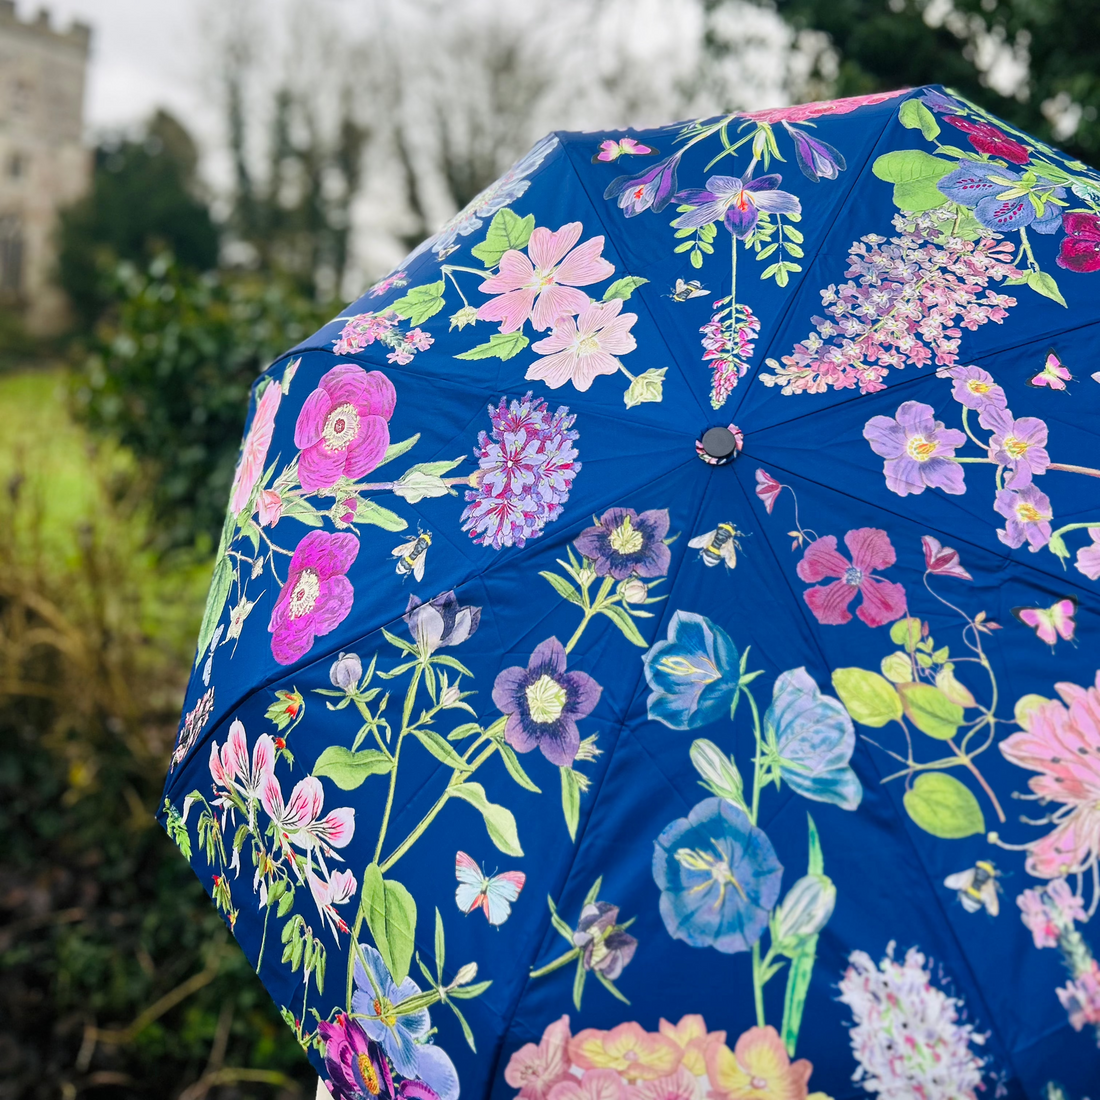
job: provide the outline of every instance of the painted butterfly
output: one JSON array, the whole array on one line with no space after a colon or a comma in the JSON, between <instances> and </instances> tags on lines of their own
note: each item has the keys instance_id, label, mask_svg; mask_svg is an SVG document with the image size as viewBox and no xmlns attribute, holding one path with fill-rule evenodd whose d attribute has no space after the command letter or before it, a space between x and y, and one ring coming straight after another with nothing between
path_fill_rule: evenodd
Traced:
<instances>
[{"instance_id":1,"label":"painted butterfly","mask_svg":"<svg viewBox=\"0 0 1100 1100\"><path fill-rule=\"evenodd\" d=\"M610 163L625 155L648 156L658 153L657 149L643 144L632 138L627 137L619 140L608 139L601 142L598 153L592 157L592 163Z\"/></svg>"},{"instance_id":2,"label":"painted butterfly","mask_svg":"<svg viewBox=\"0 0 1100 1100\"><path fill-rule=\"evenodd\" d=\"M1045 387L1056 390L1066 390L1067 383L1073 381L1073 377L1052 348L1047 357L1043 370L1028 381L1028 385L1035 387Z\"/></svg>"},{"instance_id":3,"label":"painted butterfly","mask_svg":"<svg viewBox=\"0 0 1100 1100\"><path fill-rule=\"evenodd\" d=\"M504 872L498 875L486 875L476 862L465 852L457 851L455 860L456 874L459 884L456 890L456 904L467 915L478 907L482 908L490 924L500 926L511 914L511 904L517 900L525 884L526 875L519 871Z\"/></svg>"},{"instance_id":4,"label":"painted butterfly","mask_svg":"<svg viewBox=\"0 0 1100 1100\"><path fill-rule=\"evenodd\" d=\"M1021 622L1035 630L1039 639L1053 647L1056 643L1059 636L1068 641L1074 640L1076 624L1074 619L1078 602L1074 596L1068 596L1057 601L1048 608L1028 607L1014 607L1011 613Z\"/></svg>"}]
</instances>

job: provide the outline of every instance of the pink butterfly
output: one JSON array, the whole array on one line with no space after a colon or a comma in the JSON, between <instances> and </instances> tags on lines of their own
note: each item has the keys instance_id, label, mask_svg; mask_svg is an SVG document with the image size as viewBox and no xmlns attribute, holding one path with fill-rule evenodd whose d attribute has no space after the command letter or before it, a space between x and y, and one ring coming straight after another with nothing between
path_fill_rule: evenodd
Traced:
<instances>
[{"instance_id":1,"label":"pink butterfly","mask_svg":"<svg viewBox=\"0 0 1100 1100\"><path fill-rule=\"evenodd\" d=\"M657 153L657 149L643 144L632 138L627 137L619 140L607 139L600 143L600 150L592 159L592 163L608 163L616 160L623 155L648 156Z\"/></svg>"},{"instance_id":2,"label":"pink butterfly","mask_svg":"<svg viewBox=\"0 0 1100 1100\"><path fill-rule=\"evenodd\" d=\"M1068 382L1073 381L1073 377L1069 370L1065 367L1056 353L1051 349L1047 357L1043 370L1028 381L1028 385L1035 387L1046 387L1056 390L1066 390Z\"/></svg>"},{"instance_id":3,"label":"pink butterfly","mask_svg":"<svg viewBox=\"0 0 1100 1100\"><path fill-rule=\"evenodd\" d=\"M456 876L459 882L456 892L456 904L467 915L478 907L482 908L490 924L497 926L502 925L511 913L511 904L517 900L526 880L525 873L517 871L505 872L498 875L486 875L476 862L462 850L456 853Z\"/></svg>"},{"instance_id":4,"label":"pink butterfly","mask_svg":"<svg viewBox=\"0 0 1100 1100\"><path fill-rule=\"evenodd\" d=\"M1073 641L1076 625L1074 618L1078 602L1074 596L1061 598L1048 608L1026 607L1014 607L1011 613L1021 622L1033 628L1040 640L1054 648L1059 636L1068 641Z\"/></svg>"}]
</instances>

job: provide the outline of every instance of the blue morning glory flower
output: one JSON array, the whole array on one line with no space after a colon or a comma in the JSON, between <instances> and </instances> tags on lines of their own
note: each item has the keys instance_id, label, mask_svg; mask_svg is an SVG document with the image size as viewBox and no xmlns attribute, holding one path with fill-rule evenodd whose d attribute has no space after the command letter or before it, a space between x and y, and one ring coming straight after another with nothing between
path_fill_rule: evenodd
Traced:
<instances>
[{"instance_id":1,"label":"blue morning glory flower","mask_svg":"<svg viewBox=\"0 0 1100 1100\"><path fill-rule=\"evenodd\" d=\"M855 735L852 722L844 706L835 698L822 694L813 678L802 667L779 674L773 689L773 700L764 717L764 733L769 752L781 776L797 793L814 800L836 804L845 810L856 810L862 798L862 785L849 764L855 745Z\"/></svg>"},{"instance_id":2,"label":"blue morning glory flower","mask_svg":"<svg viewBox=\"0 0 1100 1100\"><path fill-rule=\"evenodd\" d=\"M696 805L688 815L669 824L655 841L652 875L661 891L660 913L670 935L695 947L713 947L727 954L750 949L759 939L778 900L783 869L765 832L751 824L744 811L723 798L709 798Z\"/></svg>"},{"instance_id":3,"label":"blue morning glory flower","mask_svg":"<svg viewBox=\"0 0 1100 1100\"><path fill-rule=\"evenodd\" d=\"M721 717L727 712L738 689L739 674L737 649L725 631L702 615L676 610L670 621L667 638L654 644L643 657L646 679L652 691L648 700L648 716L674 729L688 729L703 726Z\"/></svg>"}]
</instances>

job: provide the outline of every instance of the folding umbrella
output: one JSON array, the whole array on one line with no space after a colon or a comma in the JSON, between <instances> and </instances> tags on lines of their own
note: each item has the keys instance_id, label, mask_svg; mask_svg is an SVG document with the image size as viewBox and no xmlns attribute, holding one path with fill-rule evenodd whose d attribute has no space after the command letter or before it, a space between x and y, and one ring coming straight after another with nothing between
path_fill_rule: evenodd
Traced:
<instances>
[{"instance_id":1,"label":"folding umbrella","mask_svg":"<svg viewBox=\"0 0 1100 1100\"><path fill-rule=\"evenodd\" d=\"M1100 1079L1100 969L1094 956L1100 845L1100 478L1096 415L1100 408L1100 176L939 87L709 119L640 133L551 135L341 316L266 371L256 386L161 814L335 1098L573 1100L1080 1097Z\"/></svg>"}]
</instances>

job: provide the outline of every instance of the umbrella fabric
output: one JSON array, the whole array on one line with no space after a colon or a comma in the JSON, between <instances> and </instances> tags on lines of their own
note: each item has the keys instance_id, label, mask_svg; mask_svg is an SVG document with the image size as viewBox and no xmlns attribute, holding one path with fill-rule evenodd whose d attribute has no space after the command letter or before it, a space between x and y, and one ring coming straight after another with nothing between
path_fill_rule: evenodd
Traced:
<instances>
[{"instance_id":1,"label":"umbrella fabric","mask_svg":"<svg viewBox=\"0 0 1100 1100\"><path fill-rule=\"evenodd\" d=\"M257 383L161 815L334 1096L562 1100L1081 1097L1100 1080L1100 938L1093 918L1100 900L1100 446L1100 176L942 89L928 88L705 120L648 132L552 135L321 332L271 367Z\"/></svg>"}]
</instances>

